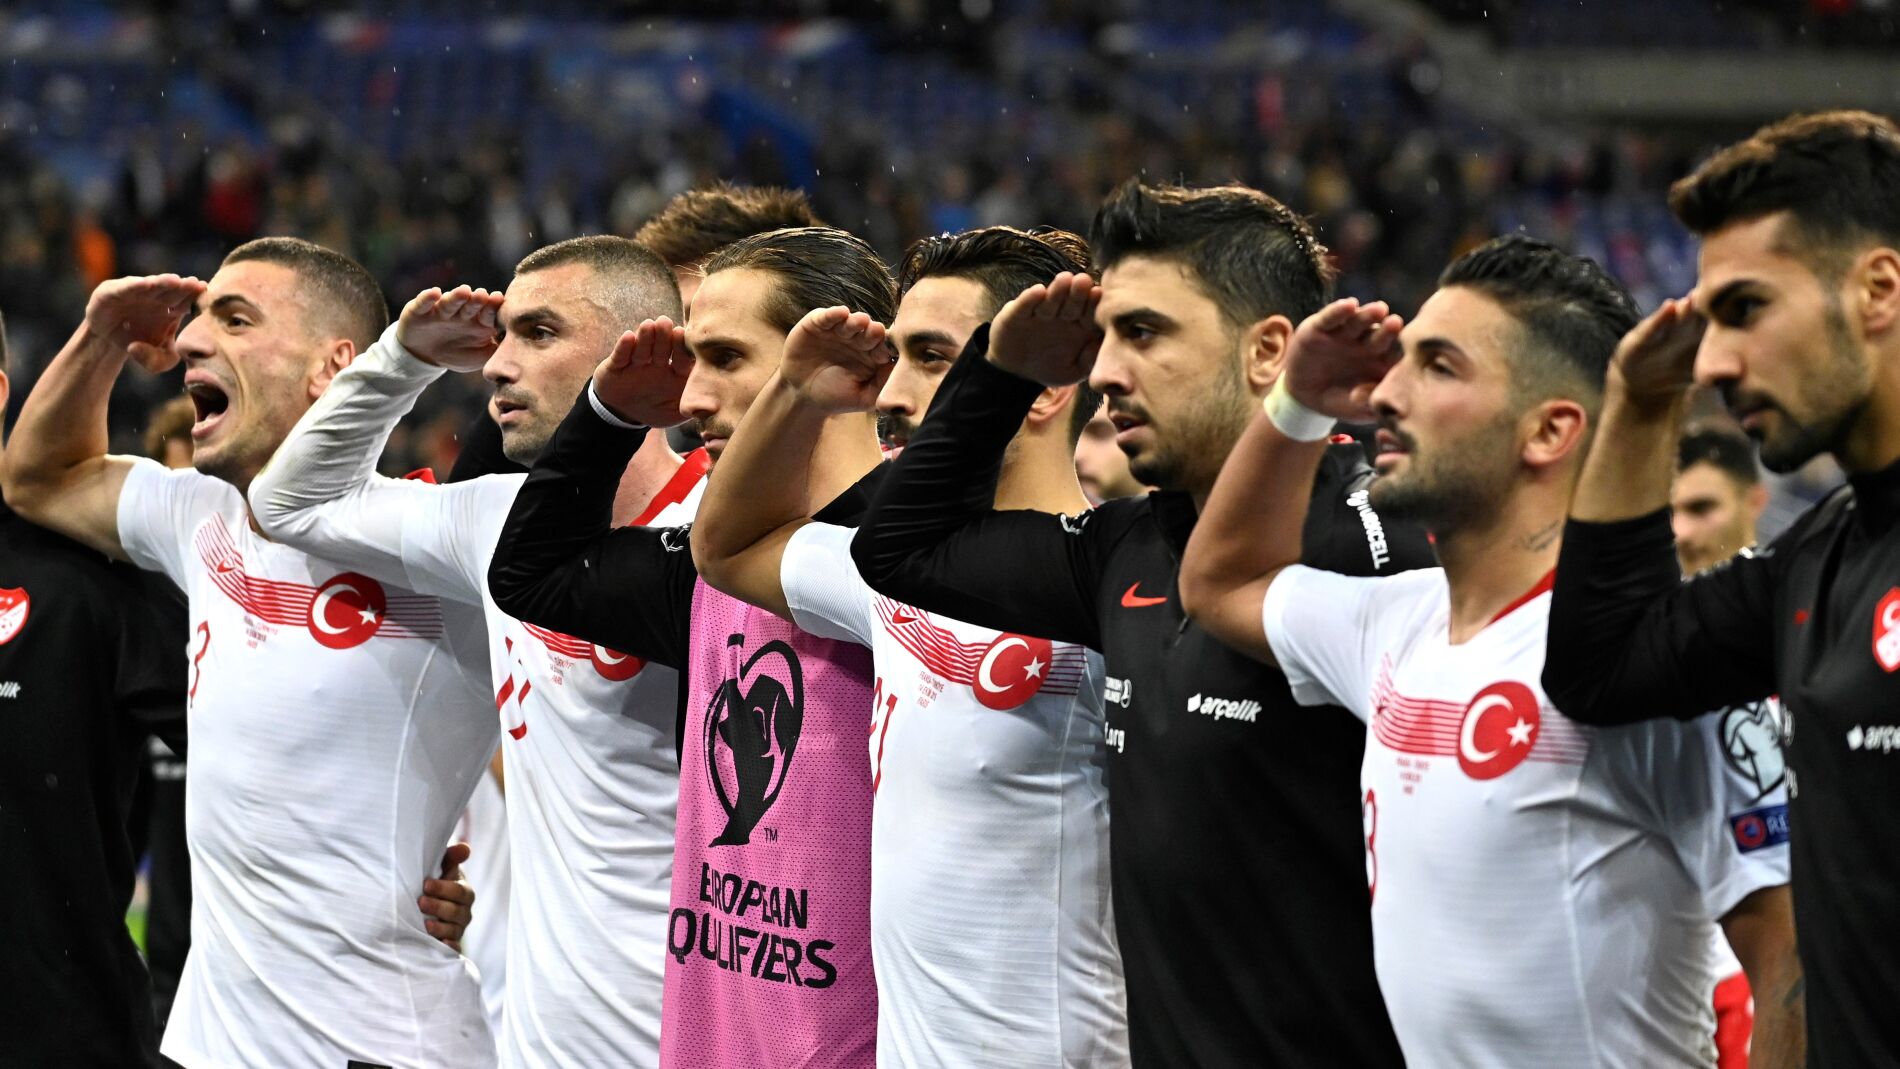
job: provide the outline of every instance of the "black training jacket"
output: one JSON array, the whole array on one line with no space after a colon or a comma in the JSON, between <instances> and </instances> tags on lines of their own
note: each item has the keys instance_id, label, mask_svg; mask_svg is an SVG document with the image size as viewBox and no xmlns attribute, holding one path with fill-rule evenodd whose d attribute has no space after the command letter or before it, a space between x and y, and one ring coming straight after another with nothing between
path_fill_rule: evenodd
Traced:
<instances>
[{"instance_id":1,"label":"black training jacket","mask_svg":"<svg viewBox=\"0 0 1900 1069\"><path fill-rule=\"evenodd\" d=\"M1191 499L1175 492L1110 502L1078 518L990 510L1004 452L1041 388L988 364L986 328L977 333L944 381L922 426L880 487L852 547L870 585L893 598L975 624L1089 645L1105 656L1112 875L1116 926L1126 974L1133 1062L1142 1067L1382 1067L1402 1064L1374 974L1359 787L1365 728L1343 709L1298 706L1280 672L1231 650L1185 619L1175 590L1179 561L1197 515ZM1429 546L1417 530L1384 530L1360 496L1371 475L1358 445L1331 450L1321 468L1306 532L1307 562L1354 574L1383 574L1432 563Z\"/></svg>"},{"instance_id":2,"label":"black training jacket","mask_svg":"<svg viewBox=\"0 0 1900 1069\"><path fill-rule=\"evenodd\" d=\"M1554 587L1544 684L1551 701L1570 718L1592 724L1621 724L1654 717L1692 718L1707 710L1779 694L1788 715L1790 827L1773 831L1789 835L1799 948L1807 983L1809 1065L1821 1069L1900 1066L1900 769L1900 463L1883 471L1862 475L1815 507L1767 549L1681 583L1667 509L1621 523L1568 523Z\"/></svg>"}]
</instances>

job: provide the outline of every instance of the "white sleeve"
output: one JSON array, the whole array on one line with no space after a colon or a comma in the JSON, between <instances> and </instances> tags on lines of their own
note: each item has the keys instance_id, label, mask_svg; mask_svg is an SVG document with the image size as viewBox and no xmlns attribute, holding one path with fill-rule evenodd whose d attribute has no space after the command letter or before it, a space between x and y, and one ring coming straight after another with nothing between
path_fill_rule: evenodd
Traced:
<instances>
[{"instance_id":1,"label":"white sleeve","mask_svg":"<svg viewBox=\"0 0 1900 1069\"><path fill-rule=\"evenodd\" d=\"M250 488L250 501L256 520L268 537L380 580L420 592L480 605L487 564L522 476L494 476L446 486L380 477L374 467L393 428L442 370L412 357L396 342L393 324L378 341L342 371L301 419Z\"/></svg>"},{"instance_id":2,"label":"white sleeve","mask_svg":"<svg viewBox=\"0 0 1900 1069\"><path fill-rule=\"evenodd\" d=\"M232 504L238 492L229 484L191 469L171 470L150 459L136 458L126 475L117 504L118 537L129 559L140 568L162 573L183 589L188 589L185 562L191 558L190 542L200 522Z\"/></svg>"},{"instance_id":3,"label":"white sleeve","mask_svg":"<svg viewBox=\"0 0 1900 1069\"><path fill-rule=\"evenodd\" d=\"M1771 701L1732 708L1687 722L1670 720L1652 721L1627 730L1645 730L1656 736L1646 750L1652 756L1645 783L1656 799L1656 813L1683 866L1697 885L1711 919L1719 920L1753 891L1788 884L1790 877L1788 809L1779 712Z\"/></svg>"},{"instance_id":4,"label":"white sleeve","mask_svg":"<svg viewBox=\"0 0 1900 1069\"><path fill-rule=\"evenodd\" d=\"M1263 628L1275 658L1288 679L1295 699L1306 705L1339 704L1364 721L1370 718L1370 693L1377 666L1370 661L1381 648L1371 613L1376 594L1400 577L1351 577L1296 564L1278 573L1262 601Z\"/></svg>"},{"instance_id":5,"label":"white sleeve","mask_svg":"<svg viewBox=\"0 0 1900 1069\"><path fill-rule=\"evenodd\" d=\"M797 530L787 544L781 560L781 587L796 624L808 633L870 647L876 628L873 592L864 582L849 552L855 529L814 521Z\"/></svg>"}]
</instances>

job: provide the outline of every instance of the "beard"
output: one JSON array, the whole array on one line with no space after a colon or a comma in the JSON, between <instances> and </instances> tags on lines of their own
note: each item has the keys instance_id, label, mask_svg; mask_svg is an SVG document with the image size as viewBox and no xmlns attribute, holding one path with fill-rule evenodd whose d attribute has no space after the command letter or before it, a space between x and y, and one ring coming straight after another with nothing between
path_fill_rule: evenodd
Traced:
<instances>
[{"instance_id":1,"label":"beard","mask_svg":"<svg viewBox=\"0 0 1900 1069\"><path fill-rule=\"evenodd\" d=\"M1385 420L1380 427L1398 438L1406 453L1404 468L1398 473L1377 475L1369 488L1369 503L1384 517L1415 523L1435 533L1447 533L1489 517L1508 493L1516 458L1509 450L1516 419L1513 413L1426 453L1418 452L1416 439Z\"/></svg>"},{"instance_id":2,"label":"beard","mask_svg":"<svg viewBox=\"0 0 1900 1069\"><path fill-rule=\"evenodd\" d=\"M906 416L898 413L886 413L880 412L877 417L877 433L880 441L888 447L893 446L894 441L906 443L917 435L918 424Z\"/></svg>"},{"instance_id":3,"label":"beard","mask_svg":"<svg viewBox=\"0 0 1900 1069\"><path fill-rule=\"evenodd\" d=\"M1220 382L1213 384L1201 402L1184 404L1168 424L1154 425L1146 408L1119 397L1108 398L1108 413L1132 416L1155 428L1152 447L1127 457L1130 474L1141 485L1202 495L1210 492L1223 464L1258 409L1237 360L1224 364Z\"/></svg>"},{"instance_id":4,"label":"beard","mask_svg":"<svg viewBox=\"0 0 1900 1069\"><path fill-rule=\"evenodd\" d=\"M1770 409L1779 415L1773 433L1751 432L1758 442L1760 460L1765 468L1780 475L1796 471L1822 452L1838 455L1868 400L1858 385L1866 380L1866 363L1854 340L1837 297L1830 295L1825 320L1828 355L1826 369L1802 376L1796 389L1800 417L1788 406L1764 394L1746 393L1727 382L1720 388L1725 402L1731 410Z\"/></svg>"}]
</instances>

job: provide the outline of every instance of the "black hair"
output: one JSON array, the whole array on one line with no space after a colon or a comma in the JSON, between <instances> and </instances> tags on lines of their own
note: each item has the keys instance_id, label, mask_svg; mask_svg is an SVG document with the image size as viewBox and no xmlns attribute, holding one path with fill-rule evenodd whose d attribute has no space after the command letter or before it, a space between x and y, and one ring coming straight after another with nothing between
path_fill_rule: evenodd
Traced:
<instances>
[{"instance_id":1,"label":"black hair","mask_svg":"<svg viewBox=\"0 0 1900 1069\"><path fill-rule=\"evenodd\" d=\"M1699 463L1710 464L1727 475L1740 487L1747 488L1759 484L1761 477L1752 442L1739 431L1719 425L1694 425L1684 433L1679 443L1677 469L1680 473Z\"/></svg>"},{"instance_id":2,"label":"black hair","mask_svg":"<svg viewBox=\"0 0 1900 1069\"><path fill-rule=\"evenodd\" d=\"M766 306L766 318L779 330L788 334L807 313L818 308L843 306L888 325L893 317L896 300L895 284L888 268L871 247L860 238L836 228L819 226L782 229L741 239L722 248L705 263L707 275L730 269L753 269L771 273L780 280Z\"/></svg>"},{"instance_id":3,"label":"black hair","mask_svg":"<svg viewBox=\"0 0 1900 1069\"><path fill-rule=\"evenodd\" d=\"M363 266L347 256L304 239L282 236L258 238L236 247L222 260L225 265L249 261L269 262L287 268L299 276L313 312L335 316L330 324L343 332L361 352L373 344L390 323L388 305L377 282Z\"/></svg>"}]
</instances>

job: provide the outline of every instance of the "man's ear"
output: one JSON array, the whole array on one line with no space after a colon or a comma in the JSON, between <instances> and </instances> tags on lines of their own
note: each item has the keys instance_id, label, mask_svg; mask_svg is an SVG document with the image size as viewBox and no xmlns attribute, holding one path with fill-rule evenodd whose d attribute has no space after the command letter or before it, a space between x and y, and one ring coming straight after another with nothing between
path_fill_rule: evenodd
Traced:
<instances>
[{"instance_id":1,"label":"man's ear","mask_svg":"<svg viewBox=\"0 0 1900 1069\"><path fill-rule=\"evenodd\" d=\"M1251 324L1243 333L1241 354L1244 374L1250 390L1256 396L1264 396L1277 380L1284 366L1295 326L1287 316L1275 315Z\"/></svg>"},{"instance_id":2,"label":"man's ear","mask_svg":"<svg viewBox=\"0 0 1900 1069\"><path fill-rule=\"evenodd\" d=\"M1752 521L1759 521L1765 511L1769 501L1769 489L1765 483L1758 481L1748 488L1744 496L1744 507Z\"/></svg>"},{"instance_id":3,"label":"man's ear","mask_svg":"<svg viewBox=\"0 0 1900 1069\"><path fill-rule=\"evenodd\" d=\"M1535 468L1544 468L1560 463L1573 456L1580 458L1585 447L1590 427L1589 414L1582 404L1569 399L1553 398L1534 406L1525 416L1528 433L1520 455L1524 463Z\"/></svg>"},{"instance_id":4,"label":"man's ear","mask_svg":"<svg viewBox=\"0 0 1900 1069\"><path fill-rule=\"evenodd\" d=\"M1044 389L1032 405L1024 423L1039 430L1054 420L1065 419L1077 389L1076 384Z\"/></svg>"},{"instance_id":5,"label":"man's ear","mask_svg":"<svg viewBox=\"0 0 1900 1069\"><path fill-rule=\"evenodd\" d=\"M1891 331L1900 321L1900 251L1882 246L1862 256L1859 270L1852 275L1857 285L1863 328L1868 335L1876 335Z\"/></svg>"},{"instance_id":6,"label":"man's ear","mask_svg":"<svg viewBox=\"0 0 1900 1069\"><path fill-rule=\"evenodd\" d=\"M308 397L313 402L320 397L336 374L348 366L357 355L355 343L348 338L337 338L330 341L324 350L320 362L313 371L308 383Z\"/></svg>"}]
</instances>

